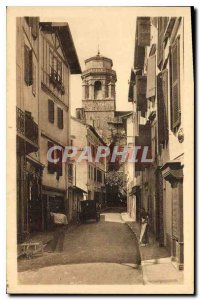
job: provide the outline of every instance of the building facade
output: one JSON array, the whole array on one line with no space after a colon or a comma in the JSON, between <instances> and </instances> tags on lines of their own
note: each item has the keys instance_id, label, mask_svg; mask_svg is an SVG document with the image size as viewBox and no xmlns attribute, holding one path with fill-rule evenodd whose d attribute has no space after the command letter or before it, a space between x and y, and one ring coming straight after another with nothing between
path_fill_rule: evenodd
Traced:
<instances>
[{"instance_id":1,"label":"building facade","mask_svg":"<svg viewBox=\"0 0 200 300\"><path fill-rule=\"evenodd\" d=\"M69 27L67 23L51 23L41 22L40 25L40 105L39 109L41 136L40 137L40 157L41 161L44 166L42 184L42 201L43 211L44 229L48 229L49 223L49 212L55 209L56 206L70 214L69 209L67 190L68 188L68 165L61 162L62 155L62 151L55 151L54 156L61 158L57 164L49 162L47 158L47 150L54 146L61 146L64 151L65 146L70 145L70 74L80 74L81 70L76 52L71 35Z\"/></svg>"},{"instance_id":2,"label":"building facade","mask_svg":"<svg viewBox=\"0 0 200 300\"><path fill-rule=\"evenodd\" d=\"M17 153L17 214L18 234L19 240L23 240L27 233L48 229L49 225L49 213L57 204L62 209L67 209L67 190L68 184L67 169L67 165L62 163L56 164L50 163L47 159L47 155L48 149L54 145L58 145L64 147L69 144L70 136L70 115L69 82L71 74L80 74L81 70L69 27L67 23L49 23L39 22L39 18L35 17L25 17L21 18L17 18L16 25L17 30L16 33L17 42L16 55L16 75L17 79L16 86L17 94L16 107ZM62 153L56 152L55 156L62 156Z\"/></svg>"},{"instance_id":3,"label":"building facade","mask_svg":"<svg viewBox=\"0 0 200 300\"><path fill-rule=\"evenodd\" d=\"M184 18L175 18L159 17L155 18L143 17L138 17L136 24L135 44L134 67L131 73L129 89L129 101L133 103L133 109L136 116L134 120L137 133L133 141L136 146L149 146L149 157L153 160L147 164L136 162L134 166L134 182L132 190L137 205L146 209L149 213L151 230L155 235L159 245L167 247L172 258L176 263L179 269L183 269L184 259L183 218L183 188L184 166L184 134L183 129L185 125L182 107L184 96L183 92L184 80L184 57L183 53L184 45ZM136 216L139 221L139 209Z\"/></svg>"},{"instance_id":4,"label":"building facade","mask_svg":"<svg viewBox=\"0 0 200 300\"><path fill-rule=\"evenodd\" d=\"M33 230L40 230L42 226L41 221L37 216L41 214L41 184L43 167L40 162L39 149L39 81L38 77L39 71L39 18L16 18L16 37L17 41L16 54L16 89L17 93L16 104L16 119L17 141L17 227L18 239L21 240L26 233Z\"/></svg>"},{"instance_id":5,"label":"building facade","mask_svg":"<svg viewBox=\"0 0 200 300\"><path fill-rule=\"evenodd\" d=\"M71 118L71 132L73 139L73 146L77 147L78 150L76 160L72 163L73 167L75 179L75 184L77 188L88 193L84 195L83 200L92 200L94 199L103 206L105 203L105 185L106 163L106 158L100 158L99 162L95 162L95 158L97 151L98 146L104 146L106 145L103 140L98 134L96 130L92 126L85 124L82 120L72 117ZM82 150L85 148L83 147L90 147L91 151L91 155L92 159L77 160L79 159Z\"/></svg>"}]
</instances>

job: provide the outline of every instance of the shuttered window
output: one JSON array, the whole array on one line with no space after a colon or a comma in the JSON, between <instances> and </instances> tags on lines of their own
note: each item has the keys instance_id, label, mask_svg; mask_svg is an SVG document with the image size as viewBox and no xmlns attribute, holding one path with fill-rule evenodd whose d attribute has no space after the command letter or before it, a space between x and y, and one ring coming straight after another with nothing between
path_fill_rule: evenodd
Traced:
<instances>
[{"instance_id":1,"label":"shuttered window","mask_svg":"<svg viewBox=\"0 0 200 300\"><path fill-rule=\"evenodd\" d=\"M158 20L158 43L157 60L157 65L161 70L162 60L163 62L164 50L164 44L163 42L164 34L169 18L167 17L159 17Z\"/></svg>"},{"instance_id":2,"label":"shuttered window","mask_svg":"<svg viewBox=\"0 0 200 300\"><path fill-rule=\"evenodd\" d=\"M138 46L150 46L150 37L151 39L150 32L150 17L139 17L137 20L137 32L138 42Z\"/></svg>"},{"instance_id":3,"label":"shuttered window","mask_svg":"<svg viewBox=\"0 0 200 300\"><path fill-rule=\"evenodd\" d=\"M63 110L58 107L57 110L57 124L59 129L63 129Z\"/></svg>"},{"instance_id":4,"label":"shuttered window","mask_svg":"<svg viewBox=\"0 0 200 300\"><path fill-rule=\"evenodd\" d=\"M144 65L145 55L145 47L141 46L138 46L136 42L135 44L134 60L134 68L135 70L139 69L143 69Z\"/></svg>"},{"instance_id":5,"label":"shuttered window","mask_svg":"<svg viewBox=\"0 0 200 300\"><path fill-rule=\"evenodd\" d=\"M160 146L160 144L164 145L168 140L168 92L168 70L166 69L157 75L157 102L158 122L158 143Z\"/></svg>"},{"instance_id":6,"label":"shuttered window","mask_svg":"<svg viewBox=\"0 0 200 300\"><path fill-rule=\"evenodd\" d=\"M176 129L176 127L180 125L181 120L181 116L180 97L180 41L179 37L178 37L173 45L172 44L171 51L171 124L172 130Z\"/></svg>"},{"instance_id":7,"label":"shuttered window","mask_svg":"<svg viewBox=\"0 0 200 300\"><path fill-rule=\"evenodd\" d=\"M155 96L156 86L156 57L157 56L153 55L149 57L147 63L147 87L146 96L147 98L151 98L151 97Z\"/></svg>"},{"instance_id":8,"label":"shuttered window","mask_svg":"<svg viewBox=\"0 0 200 300\"><path fill-rule=\"evenodd\" d=\"M35 97L36 94L36 79L37 81L36 72L36 67L34 63L33 64L33 81L32 88L32 92Z\"/></svg>"},{"instance_id":9,"label":"shuttered window","mask_svg":"<svg viewBox=\"0 0 200 300\"><path fill-rule=\"evenodd\" d=\"M62 160L63 154L63 150L58 150L58 148L56 154L58 159L59 159L57 163L57 176L59 177L63 175Z\"/></svg>"},{"instance_id":10,"label":"shuttered window","mask_svg":"<svg viewBox=\"0 0 200 300\"><path fill-rule=\"evenodd\" d=\"M147 105L146 92L147 80L146 76L138 75L136 75L136 93L137 109L139 112L140 110L143 117L144 115L147 110Z\"/></svg>"},{"instance_id":11,"label":"shuttered window","mask_svg":"<svg viewBox=\"0 0 200 300\"><path fill-rule=\"evenodd\" d=\"M54 173L56 169L55 165L52 161L51 163L48 159L48 173L50 174L54 174ZM48 150L50 149L54 146L53 142L49 141L48 142ZM53 152L51 156L53 160L54 157L55 159L55 153Z\"/></svg>"},{"instance_id":12,"label":"shuttered window","mask_svg":"<svg viewBox=\"0 0 200 300\"><path fill-rule=\"evenodd\" d=\"M25 82L28 86L32 85L33 80L32 61L32 51L26 44L24 47L24 78Z\"/></svg>"},{"instance_id":13,"label":"shuttered window","mask_svg":"<svg viewBox=\"0 0 200 300\"><path fill-rule=\"evenodd\" d=\"M49 122L54 123L54 102L52 100L48 100L48 116Z\"/></svg>"}]
</instances>

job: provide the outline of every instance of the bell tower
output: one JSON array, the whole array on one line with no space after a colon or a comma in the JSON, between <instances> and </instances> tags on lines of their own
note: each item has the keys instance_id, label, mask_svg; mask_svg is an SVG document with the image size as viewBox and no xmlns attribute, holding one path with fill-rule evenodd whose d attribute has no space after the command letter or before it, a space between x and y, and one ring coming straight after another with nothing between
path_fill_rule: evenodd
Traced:
<instances>
[{"instance_id":1,"label":"bell tower","mask_svg":"<svg viewBox=\"0 0 200 300\"><path fill-rule=\"evenodd\" d=\"M115 84L117 80L116 73L112 68L113 64L112 60L106 57L100 55L99 51L98 54L95 56L85 60L85 70L82 74L82 106L84 110L85 118L86 123L92 125L103 139L108 142L110 137L111 131L110 133L108 122L113 122L114 118L114 113L116 108L115 89Z\"/></svg>"}]
</instances>

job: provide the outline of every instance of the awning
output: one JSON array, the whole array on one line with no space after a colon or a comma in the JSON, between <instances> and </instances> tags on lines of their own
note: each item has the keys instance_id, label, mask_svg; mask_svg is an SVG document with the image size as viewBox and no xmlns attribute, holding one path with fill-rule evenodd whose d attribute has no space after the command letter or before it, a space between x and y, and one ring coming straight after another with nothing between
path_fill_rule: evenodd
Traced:
<instances>
[{"instance_id":1,"label":"awning","mask_svg":"<svg viewBox=\"0 0 200 300\"><path fill-rule=\"evenodd\" d=\"M87 191L84 190L76 186L70 186L69 189L72 189L82 193L86 193L87 195Z\"/></svg>"}]
</instances>

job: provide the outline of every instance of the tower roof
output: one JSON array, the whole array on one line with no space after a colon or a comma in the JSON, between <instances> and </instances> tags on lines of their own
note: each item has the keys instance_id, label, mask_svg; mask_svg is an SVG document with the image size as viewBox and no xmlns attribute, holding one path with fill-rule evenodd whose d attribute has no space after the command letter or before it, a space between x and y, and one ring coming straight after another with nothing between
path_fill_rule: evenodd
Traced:
<instances>
[{"instance_id":1,"label":"tower roof","mask_svg":"<svg viewBox=\"0 0 200 300\"><path fill-rule=\"evenodd\" d=\"M96 56L93 56L85 60L85 64L86 64L91 61L106 61L110 62L112 68L113 64L112 59L106 57L101 55L100 54L99 49L98 52Z\"/></svg>"}]
</instances>

